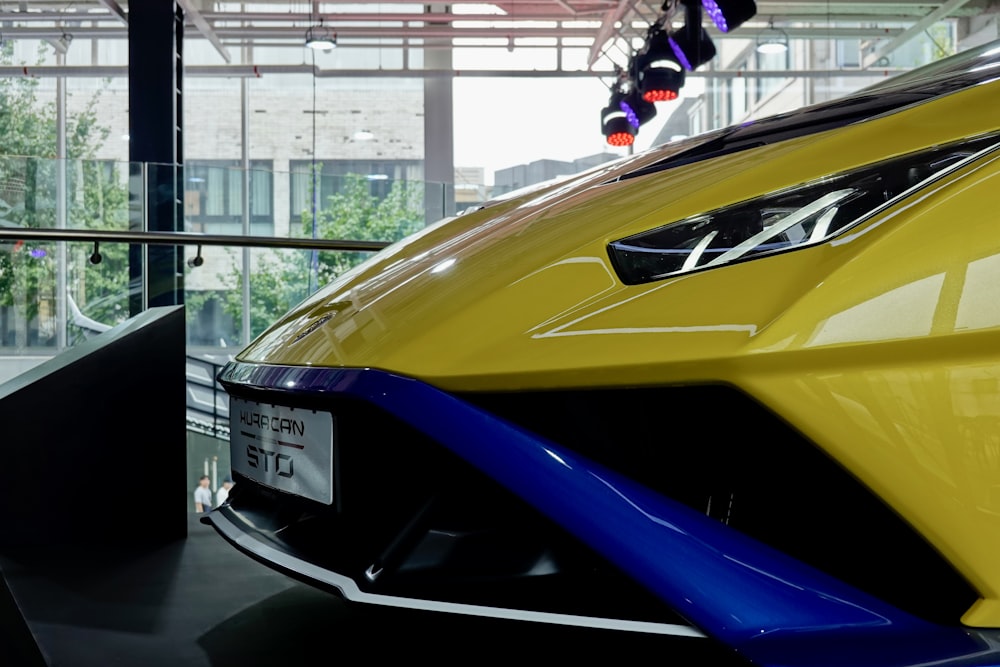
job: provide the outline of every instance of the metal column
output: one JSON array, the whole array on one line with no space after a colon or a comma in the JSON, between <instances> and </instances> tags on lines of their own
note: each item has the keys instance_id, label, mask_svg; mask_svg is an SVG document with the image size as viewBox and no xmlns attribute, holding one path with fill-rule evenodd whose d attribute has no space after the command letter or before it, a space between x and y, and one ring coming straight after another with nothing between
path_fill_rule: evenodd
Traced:
<instances>
[{"instance_id":1,"label":"metal column","mask_svg":"<svg viewBox=\"0 0 1000 667\"><path fill-rule=\"evenodd\" d=\"M426 220L429 223L455 212L454 187L453 92L453 76L424 78L424 164ZM452 50L448 41L439 48L428 48L424 50L424 67L430 69L452 71ZM428 5L428 12L443 13L449 11L446 5Z\"/></svg>"},{"instance_id":2,"label":"metal column","mask_svg":"<svg viewBox=\"0 0 1000 667\"><path fill-rule=\"evenodd\" d=\"M183 231L182 45L184 25L183 11L175 0L145 0L130 4L128 28L129 38L129 114L130 160L135 171L137 163L147 163L143 193L146 223L150 231ZM131 246L130 251L130 312L134 314L144 307L138 287L145 273L149 307L181 304L184 300L183 277L184 273L183 250L175 247L149 247L144 264L141 246ZM142 229L142 213L133 213L130 229Z\"/></svg>"},{"instance_id":3,"label":"metal column","mask_svg":"<svg viewBox=\"0 0 1000 667\"><path fill-rule=\"evenodd\" d=\"M249 134L249 126L250 120L248 83L246 78L240 78L241 100L241 161L243 181L242 204L242 232L244 236L251 236L251 184ZM243 247L242 252L242 278L241 285L242 293L241 344L246 346L252 338L251 325L251 301L250 297L251 251L249 247ZM243 57L244 62L250 62L250 48L245 46Z\"/></svg>"},{"instance_id":4,"label":"metal column","mask_svg":"<svg viewBox=\"0 0 1000 667\"><path fill-rule=\"evenodd\" d=\"M67 148L67 94L65 77L58 77L56 83L56 124L57 128L56 143L56 227L63 230L67 225L68 201L68 184L67 171L69 167ZM56 263L57 267L56 286L56 328L57 348L60 352L67 347L67 323L68 317L67 294L68 289L67 270L67 248L65 242L56 242ZM57 53L57 65L65 65L65 54Z\"/></svg>"}]
</instances>

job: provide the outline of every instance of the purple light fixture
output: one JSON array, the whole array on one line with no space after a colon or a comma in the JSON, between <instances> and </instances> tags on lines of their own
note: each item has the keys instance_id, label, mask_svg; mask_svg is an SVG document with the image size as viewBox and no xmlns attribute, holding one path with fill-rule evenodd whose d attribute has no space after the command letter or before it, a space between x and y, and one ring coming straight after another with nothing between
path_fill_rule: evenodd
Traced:
<instances>
[{"instance_id":1,"label":"purple light fixture","mask_svg":"<svg viewBox=\"0 0 1000 667\"><path fill-rule=\"evenodd\" d=\"M678 61L686 70L691 71L694 69L684 52L673 38L672 36L669 40L670 46Z\"/></svg>"},{"instance_id":2,"label":"purple light fixture","mask_svg":"<svg viewBox=\"0 0 1000 667\"><path fill-rule=\"evenodd\" d=\"M614 90L608 106L601 110L601 119L602 133L606 138L607 143L614 146L625 146L633 144L637 125L633 125L622 105L623 93L619 90Z\"/></svg>"},{"instance_id":3,"label":"purple light fixture","mask_svg":"<svg viewBox=\"0 0 1000 667\"><path fill-rule=\"evenodd\" d=\"M629 123L634 128L638 128L640 125L639 120L637 115L630 105L626 101L622 100L619 104L621 110L624 112Z\"/></svg>"},{"instance_id":4,"label":"purple light fixture","mask_svg":"<svg viewBox=\"0 0 1000 667\"><path fill-rule=\"evenodd\" d=\"M716 48L705 30L700 25L696 28L693 37L688 25L670 34L669 41L673 53L679 62L686 70L691 71L708 62L716 56Z\"/></svg>"},{"instance_id":5,"label":"purple light fixture","mask_svg":"<svg viewBox=\"0 0 1000 667\"><path fill-rule=\"evenodd\" d=\"M658 30L649 36L643 50L636 57L632 67L635 84L645 102L661 102L676 99L685 82L684 67L683 62L678 59L666 31Z\"/></svg>"},{"instance_id":6,"label":"purple light fixture","mask_svg":"<svg viewBox=\"0 0 1000 667\"><path fill-rule=\"evenodd\" d=\"M619 103L620 108L624 112L629 123L632 127L637 129L644 124L656 116L657 111L655 105L644 100L637 89L633 87L632 91L625 96Z\"/></svg>"},{"instance_id":7,"label":"purple light fixture","mask_svg":"<svg viewBox=\"0 0 1000 667\"><path fill-rule=\"evenodd\" d=\"M754 0L701 0L704 10L711 18L713 22L720 31L725 33L737 28L757 13L757 8Z\"/></svg>"}]
</instances>

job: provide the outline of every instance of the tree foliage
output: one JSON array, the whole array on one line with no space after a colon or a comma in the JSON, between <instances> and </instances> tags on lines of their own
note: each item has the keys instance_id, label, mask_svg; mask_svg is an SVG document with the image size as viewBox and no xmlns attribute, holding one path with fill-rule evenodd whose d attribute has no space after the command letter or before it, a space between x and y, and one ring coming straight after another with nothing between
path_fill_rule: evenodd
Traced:
<instances>
[{"instance_id":1,"label":"tree foliage","mask_svg":"<svg viewBox=\"0 0 1000 667\"><path fill-rule=\"evenodd\" d=\"M424 222L423 191L419 184L405 181L396 181L386 196L380 199L371 194L369 182L365 176L349 174L342 179L340 192L328 197L325 205L317 211L317 238L323 239L396 241L420 229ZM325 284L366 259L370 253L348 252L318 252L317 285ZM312 236L312 211L302 211L302 236Z\"/></svg>"},{"instance_id":2,"label":"tree foliage","mask_svg":"<svg viewBox=\"0 0 1000 667\"><path fill-rule=\"evenodd\" d=\"M56 104L40 100L39 80L25 77L0 79L0 135L5 140L0 158L0 227L54 228L57 224L57 172L64 168L67 188L67 223L69 227L120 228L127 223L128 194L115 167L93 162L92 157L107 138L109 130L98 123L97 113L100 91L92 96L82 110L66 117L66 160L55 160L57 131ZM53 335L57 264L56 243L42 242L0 243L0 307L15 307L23 321L36 319L46 309L44 321L35 323L43 340ZM94 304L90 317L113 325L127 314L125 287L128 281L127 246L110 245L101 249L104 260L99 270L84 263L91 250L71 245L70 260L70 294L83 307ZM0 50L0 64L12 63L12 47L9 43Z\"/></svg>"}]
</instances>

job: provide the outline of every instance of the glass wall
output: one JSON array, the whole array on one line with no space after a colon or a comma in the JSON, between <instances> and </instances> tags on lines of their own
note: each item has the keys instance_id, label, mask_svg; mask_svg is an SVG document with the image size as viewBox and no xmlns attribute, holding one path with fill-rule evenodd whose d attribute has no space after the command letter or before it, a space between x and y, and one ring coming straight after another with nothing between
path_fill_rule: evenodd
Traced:
<instances>
[{"instance_id":1,"label":"glass wall","mask_svg":"<svg viewBox=\"0 0 1000 667\"><path fill-rule=\"evenodd\" d=\"M698 105L690 107L687 134L719 128L788 111L804 106L838 98L894 75L956 53L957 46L955 20L942 20L882 57L875 57L895 33L883 39L862 39L857 37L796 39L787 39L788 50L781 52L761 53L757 48L762 41L775 36L774 28L742 29L747 38L718 40L719 54L711 66L699 73L705 80L704 86L691 86L696 79L690 76L679 101L662 105L657 115L681 108L685 98L698 100ZM856 22L833 21L828 27L832 30L863 31L871 28ZM886 22L878 24L881 29L900 32L910 24ZM789 76L789 70L808 71L809 75ZM810 27L805 22L788 28ZM724 70L725 74L713 75L713 70Z\"/></svg>"},{"instance_id":2,"label":"glass wall","mask_svg":"<svg viewBox=\"0 0 1000 667\"><path fill-rule=\"evenodd\" d=\"M106 244L99 249L99 264L92 244L6 239L0 241L0 355L48 355L122 321L128 315L128 250L123 244ZM128 230L130 211L129 165L99 160L58 160L23 157L0 157L0 227L7 230L50 228Z\"/></svg>"}]
</instances>

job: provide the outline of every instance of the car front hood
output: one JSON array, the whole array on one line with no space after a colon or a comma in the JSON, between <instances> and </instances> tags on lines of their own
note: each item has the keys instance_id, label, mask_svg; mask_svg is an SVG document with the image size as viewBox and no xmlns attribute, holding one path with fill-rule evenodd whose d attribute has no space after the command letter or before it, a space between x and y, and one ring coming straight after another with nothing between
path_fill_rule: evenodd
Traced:
<instances>
[{"instance_id":1,"label":"car front hood","mask_svg":"<svg viewBox=\"0 0 1000 667\"><path fill-rule=\"evenodd\" d=\"M663 151L435 225L389 248L312 296L249 346L238 358L242 361L286 365L382 368L455 390L497 390L557 386L606 386L680 382L735 381L736 367L772 352L864 342L867 336L822 338L823 323L874 296L856 283L859 269L878 275L907 270L889 253L870 252L888 232L882 229L855 242L826 244L641 285L625 286L616 275L607 255L608 242L686 217L899 154L994 129L987 85L864 123L633 178L620 177L663 156ZM918 326L898 336L926 335L926 329ZM839 269L850 262L862 263L846 274ZM953 122L958 109L963 109L963 123Z\"/></svg>"}]
</instances>

